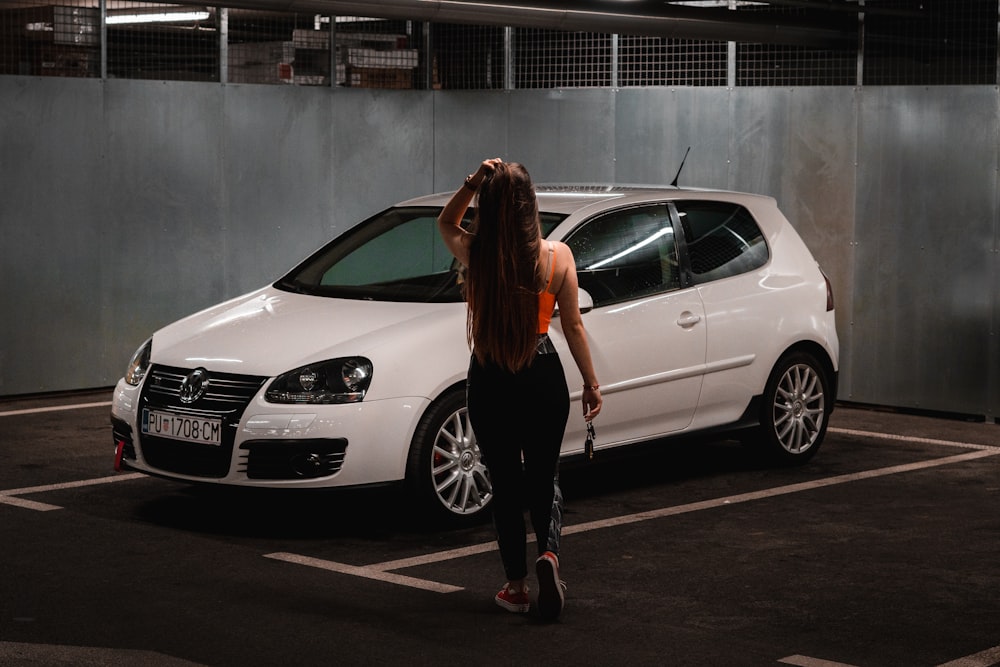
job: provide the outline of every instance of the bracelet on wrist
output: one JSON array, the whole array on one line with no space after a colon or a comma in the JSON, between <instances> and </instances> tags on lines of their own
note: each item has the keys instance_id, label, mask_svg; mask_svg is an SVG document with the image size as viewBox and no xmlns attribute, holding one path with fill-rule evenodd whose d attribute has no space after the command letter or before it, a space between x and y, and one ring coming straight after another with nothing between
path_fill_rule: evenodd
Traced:
<instances>
[{"instance_id":1,"label":"bracelet on wrist","mask_svg":"<svg viewBox=\"0 0 1000 667\"><path fill-rule=\"evenodd\" d=\"M583 387L584 390L598 390L600 386L599 384L589 385L584 384Z\"/></svg>"},{"instance_id":2,"label":"bracelet on wrist","mask_svg":"<svg viewBox=\"0 0 1000 667\"><path fill-rule=\"evenodd\" d=\"M471 174L466 177L463 185L469 189L474 192L478 189L478 186L474 185L472 181L474 176Z\"/></svg>"}]
</instances>

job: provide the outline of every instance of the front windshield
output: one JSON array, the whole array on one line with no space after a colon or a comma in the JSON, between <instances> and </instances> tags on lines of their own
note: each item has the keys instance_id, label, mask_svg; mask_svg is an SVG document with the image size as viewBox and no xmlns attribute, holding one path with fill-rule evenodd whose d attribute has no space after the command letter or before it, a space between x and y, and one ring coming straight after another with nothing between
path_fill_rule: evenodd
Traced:
<instances>
[{"instance_id":1,"label":"front windshield","mask_svg":"<svg viewBox=\"0 0 1000 667\"><path fill-rule=\"evenodd\" d=\"M320 296L387 301L432 302L462 301L460 265L447 249L437 230L438 207L390 208L364 222L328 244L275 284L279 289ZM563 217L558 215L542 214L542 234L547 235ZM471 208L463 221L463 226L468 225L472 216Z\"/></svg>"}]
</instances>

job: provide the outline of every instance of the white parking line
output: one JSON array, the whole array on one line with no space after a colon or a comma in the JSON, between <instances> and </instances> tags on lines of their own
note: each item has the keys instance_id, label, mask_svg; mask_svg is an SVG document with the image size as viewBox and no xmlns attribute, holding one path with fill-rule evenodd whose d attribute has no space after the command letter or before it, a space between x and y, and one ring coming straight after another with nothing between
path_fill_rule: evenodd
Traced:
<instances>
[{"instance_id":1,"label":"white parking line","mask_svg":"<svg viewBox=\"0 0 1000 667\"><path fill-rule=\"evenodd\" d=\"M564 535L629 524L659 518L795 493L861 480L908 472L993 456L1000 455L1000 448L991 448L963 454L849 474L841 475L752 492L627 515L570 526L563 529Z\"/></svg>"},{"instance_id":2,"label":"white parking line","mask_svg":"<svg viewBox=\"0 0 1000 667\"><path fill-rule=\"evenodd\" d=\"M798 655L794 655L778 660L778 662L783 664L794 665L798 667L855 667L849 664L824 660Z\"/></svg>"},{"instance_id":3,"label":"white parking line","mask_svg":"<svg viewBox=\"0 0 1000 667\"><path fill-rule=\"evenodd\" d=\"M993 667L1000 664L1000 645L978 653L941 664L936 667ZM799 655L793 655L778 660L779 663L804 667L854 667L853 665Z\"/></svg>"},{"instance_id":4,"label":"white parking line","mask_svg":"<svg viewBox=\"0 0 1000 667\"><path fill-rule=\"evenodd\" d=\"M61 509L63 507L44 503L38 502L15 497L4 494L0 494L0 504L5 504L38 511L49 511Z\"/></svg>"},{"instance_id":5,"label":"white parking line","mask_svg":"<svg viewBox=\"0 0 1000 667\"><path fill-rule=\"evenodd\" d=\"M0 490L0 503L41 511L49 511L63 508L60 506L26 500L17 496L46 492L50 491L83 487L125 481L148 477L141 473L130 473L92 479L7 490Z\"/></svg>"},{"instance_id":6,"label":"white parking line","mask_svg":"<svg viewBox=\"0 0 1000 667\"><path fill-rule=\"evenodd\" d=\"M996 646L976 654L957 659L938 666L939 667L990 667L1000 664L1000 646Z\"/></svg>"},{"instance_id":7,"label":"white parking line","mask_svg":"<svg viewBox=\"0 0 1000 667\"><path fill-rule=\"evenodd\" d=\"M936 439L866 431L851 429L829 427L827 432L863 437L908 442L954 447L973 449L989 449L996 448L996 446Z\"/></svg>"},{"instance_id":8,"label":"white parking line","mask_svg":"<svg viewBox=\"0 0 1000 667\"><path fill-rule=\"evenodd\" d=\"M6 411L0 411L0 417L34 414L50 412L71 410L100 407L109 407L113 404L110 400L105 402L99 402L38 408Z\"/></svg>"},{"instance_id":9,"label":"white parking line","mask_svg":"<svg viewBox=\"0 0 1000 667\"><path fill-rule=\"evenodd\" d=\"M378 566L360 567L288 553L278 552L264 555L264 557L341 573L410 587L440 593L449 593L464 590L459 587L386 572Z\"/></svg>"}]
</instances>

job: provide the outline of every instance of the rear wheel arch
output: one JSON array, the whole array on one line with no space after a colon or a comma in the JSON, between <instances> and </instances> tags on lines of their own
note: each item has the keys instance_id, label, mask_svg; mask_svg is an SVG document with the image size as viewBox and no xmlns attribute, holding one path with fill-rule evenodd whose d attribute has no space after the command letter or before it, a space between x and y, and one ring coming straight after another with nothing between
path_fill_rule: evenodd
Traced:
<instances>
[{"instance_id":1,"label":"rear wheel arch","mask_svg":"<svg viewBox=\"0 0 1000 667\"><path fill-rule=\"evenodd\" d=\"M804 352L814 357L822 366L830 385L833 400L835 401L838 388L838 373L834 366L833 361L826 349L818 343L813 341L801 341L787 348L784 353L780 355L779 360L794 352ZM831 410L834 404L831 401Z\"/></svg>"},{"instance_id":2,"label":"rear wheel arch","mask_svg":"<svg viewBox=\"0 0 1000 667\"><path fill-rule=\"evenodd\" d=\"M831 359L820 345L808 341L791 347L782 354L772 368L763 391L759 407L759 422L754 439L756 443L770 459L782 464L804 464L812 458L823 442L836 397L836 372Z\"/></svg>"}]
</instances>

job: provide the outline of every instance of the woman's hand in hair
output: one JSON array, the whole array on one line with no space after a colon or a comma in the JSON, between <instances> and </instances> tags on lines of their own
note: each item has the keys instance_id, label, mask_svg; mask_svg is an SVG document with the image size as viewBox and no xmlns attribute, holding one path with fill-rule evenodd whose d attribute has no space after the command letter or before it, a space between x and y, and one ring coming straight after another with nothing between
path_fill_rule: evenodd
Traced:
<instances>
[{"instance_id":1,"label":"woman's hand in hair","mask_svg":"<svg viewBox=\"0 0 1000 667\"><path fill-rule=\"evenodd\" d=\"M476 190L480 186L484 179L493 174L499 166L503 164L502 158L491 158L483 161L480 165L476 173L470 176L471 184Z\"/></svg>"}]
</instances>

